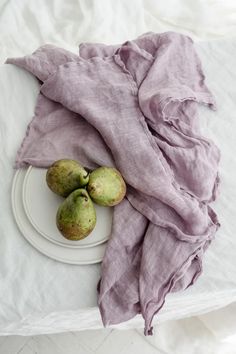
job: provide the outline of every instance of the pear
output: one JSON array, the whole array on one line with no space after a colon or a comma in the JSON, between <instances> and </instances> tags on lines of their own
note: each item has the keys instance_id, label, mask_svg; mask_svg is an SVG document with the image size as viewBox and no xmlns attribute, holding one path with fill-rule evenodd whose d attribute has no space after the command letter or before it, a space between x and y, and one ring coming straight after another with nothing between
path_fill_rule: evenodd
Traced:
<instances>
[{"instance_id":1,"label":"pear","mask_svg":"<svg viewBox=\"0 0 236 354\"><path fill-rule=\"evenodd\" d=\"M126 186L125 182L120 173L117 169L109 167L103 166L105 167L100 167L91 172L89 178L89 182L87 186L87 190L90 196L94 202L100 205L105 206L113 206L121 202L124 197L126 193Z\"/></svg>"},{"instance_id":2,"label":"pear","mask_svg":"<svg viewBox=\"0 0 236 354\"><path fill-rule=\"evenodd\" d=\"M70 240L80 240L84 238L90 234L94 228L96 223L96 212L92 201L85 189L77 189L70 194L63 202L58 209L56 217L56 223L59 230L64 237Z\"/></svg>"},{"instance_id":3,"label":"pear","mask_svg":"<svg viewBox=\"0 0 236 354\"><path fill-rule=\"evenodd\" d=\"M46 181L49 188L55 193L63 197L67 197L71 192L81 187L84 187L88 182L89 178L89 174L80 164L80 163L74 160L66 159L60 159L62 160L55 161L52 166L48 170L46 176Z\"/></svg>"}]
</instances>

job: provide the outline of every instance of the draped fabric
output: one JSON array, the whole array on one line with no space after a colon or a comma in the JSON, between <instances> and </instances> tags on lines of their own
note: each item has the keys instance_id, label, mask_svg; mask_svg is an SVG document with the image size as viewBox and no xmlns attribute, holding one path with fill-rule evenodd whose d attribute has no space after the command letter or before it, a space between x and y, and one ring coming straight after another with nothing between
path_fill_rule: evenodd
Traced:
<instances>
[{"instance_id":1,"label":"draped fabric","mask_svg":"<svg viewBox=\"0 0 236 354\"><path fill-rule=\"evenodd\" d=\"M217 196L219 178L217 170L221 152L213 142L201 135L196 106L201 103L215 110L215 101L206 85L200 61L195 51L193 42L189 37L172 32L159 34L148 32L135 40L116 45L82 43L78 55L51 45L44 45L27 57L7 59L7 63L15 64L29 71L42 82L33 120L29 126L16 158L16 167L21 168L30 164L37 167L47 167L56 160L62 158L77 159L89 169L102 165L114 166L121 172L128 186L126 198L114 208L112 231L107 246L101 269L101 278L98 285L98 304L104 326L125 321L141 313L145 321L145 335L152 334L152 318L160 310L168 293L185 289L194 283L202 271L202 257L220 225L215 213L209 205Z\"/></svg>"}]
</instances>

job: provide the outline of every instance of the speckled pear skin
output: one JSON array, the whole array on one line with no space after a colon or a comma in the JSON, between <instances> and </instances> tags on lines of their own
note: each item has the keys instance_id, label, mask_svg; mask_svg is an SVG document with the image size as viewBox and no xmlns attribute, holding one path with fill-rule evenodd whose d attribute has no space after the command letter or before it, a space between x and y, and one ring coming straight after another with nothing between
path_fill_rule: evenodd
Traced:
<instances>
[{"instance_id":1,"label":"speckled pear skin","mask_svg":"<svg viewBox=\"0 0 236 354\"><path fill-rule=\"evenodd\" d=\"M85 189L77 189L70 194L63 202L58 209L56 217L56 223L59 230L64 237L70 240L82 240L91 233L94 228L96 224L96 212L92 201Z\"/></svg>"},{"instance_id":2,"label":"speckled pear skin","mask_svg":"<svg viewBox=\"0 0 236 354\"><path fill-rule=\"evenodd\" d=\"M46 176L46 181L49 188L55 193L63 197L67 197L71 192L81 187L83 187L88 183L89 177L89 173L82 167L78 161L67 159L60 159L62 160L55 161L52 166L48 170Z\"/></svg>"},{"instance_id":3,"label":"speckled pear skin","mask_svg":"<svg viewBox=\"0 0 236 354\"><path fill-rule=\"evenodd\" d=\"M126 193L126 185L124 180L122 176L118 170L114 168L103 166L105 167L100 167L91 172L89 178L89 182L87 186L87 190L90 196L94 202L102 206L112 206L116 205L121 202L124 197Z\"/></svg>"}]
</instances>

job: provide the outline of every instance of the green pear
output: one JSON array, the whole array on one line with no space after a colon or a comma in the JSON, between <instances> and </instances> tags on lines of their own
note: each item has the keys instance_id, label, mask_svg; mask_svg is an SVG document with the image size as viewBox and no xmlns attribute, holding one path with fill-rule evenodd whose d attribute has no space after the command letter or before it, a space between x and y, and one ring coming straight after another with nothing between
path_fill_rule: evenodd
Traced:
<instances>
[{"instance_id":1,"label":"green pear","mask_svg":"<svg viewBox=\"0 0 236 354\"><path fill-rule=\"evenodd\" d=\"M96 212L92 201L85 189L77 189L70 194L63 202L60 206L57 212L56 219L56 223L59 230L64 237L70 240L80 240L84 238L90 234L94 228L96 223Z\"/></svg>"},{"instance_id":2,"label":"green pear","mask_svg":"<svg viewBox=\"0 0 236 354\"><path fill-rule=\"evenodd\" d=\"M87 186L87 190L90 196L94 202L100 205L105 206L113 206L121 202L124 197L126 193L126 186L125 182L120 173L117 169L109 167L103 166L105 167L100 167L91 172L89 178L89 182Z\"/></svg>"},{"instance_id":3,"label":"green pear","mask_svg":"<svg viewBox=\"0 0 236 354\"><path fill-rule=\"evenodd\" d=\"M48 170L46 176L46 181L49 188L55 193L63 197L67 197L71 192L81 187L84 187L88 182L89 178L89 174L80 164L80 163L74 160L66 159L60 159L62 160L55 161L52 166Z\"/></svg>"}]
</instances>

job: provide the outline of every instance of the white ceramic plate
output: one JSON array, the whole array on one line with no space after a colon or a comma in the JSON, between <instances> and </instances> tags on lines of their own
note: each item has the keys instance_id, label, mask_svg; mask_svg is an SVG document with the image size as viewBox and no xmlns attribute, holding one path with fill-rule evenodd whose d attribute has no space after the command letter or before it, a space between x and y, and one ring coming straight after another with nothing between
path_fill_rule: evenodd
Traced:
<instances>
[{"instance_id":1,"label":"white ceramic plate","mask_svg":"<svg viewBox=\"0 0 236 354\"><path fill-rule=\"evenodd\" d=\"M30 166L27 171L23 181L22 196L25 212L29 220L33 226L42 236L55 243L65 247L93 247L108 240L111 230L112 216L113 208L108 208L95 205L97 217L96 226L89 236L82 240L78 241L74 241L68 240L61 235L56 226L56 215L59 205L63 202L64 198L58 196L49 189L46 183L46 169L36 168Z\"/></svg>"},{"instance_id":2,"label":"white ceramic plate","mask_svg":"<svg viewBox=\"0 0 236 354\"><path fill-rule=\"evenodd\" d=\"M12 187L12 203L13 213L17 224L21 232L26 239L38 250L49 257L62 262L72 264L89 264L101 262L103 258L106 246L106 242L101 243L94 246L88 247L68 247L64 245L59 242L53 242L41 234L37 230L30 221L25 212L23 203L22 194L23 186L26 175L26 170L22 169L17 171L14 177ZM44 230L43 226L42 228L43 232Z\"/></svg>"}]
</instances>

